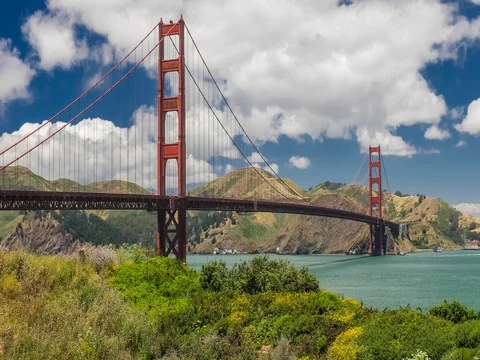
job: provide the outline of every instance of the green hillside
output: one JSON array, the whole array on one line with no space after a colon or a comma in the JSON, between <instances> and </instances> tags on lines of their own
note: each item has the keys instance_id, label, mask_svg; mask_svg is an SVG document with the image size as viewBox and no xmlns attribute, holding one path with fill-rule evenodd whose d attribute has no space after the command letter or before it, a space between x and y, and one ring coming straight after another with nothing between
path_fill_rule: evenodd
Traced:
<instances>
[{"instance_id":1,"label":"green hillside","mask_svg":"<svg viewBox=\"0 0 480 360\"><path fill-rule=\"evenodd\" d=\"M138 185L130 182L116 180L95 182L85 185L80 184L72 180L66 179L47 180L41 177L22 166L13 166L4 170L0 175L0 189L24 190L43 191L88 192L130 193L139 194L149 194L149 192Z\"/></svg>"},{"instance_id":2,"label":"green hillside","mask_svg":"<svg viewBox=\"0 0 480 360\"><path fill-rule=\"evenodd\" d=\"M189 191L190 196L225 198L257 198L261 195L262 198L273 199L282 199L286 198L293 199L300 199L306 196L305 192L290 180L286 179L279 180L270 173L264 170L256 168L246 168L231 171L224 176L214 180L203 186Z\"/></svg>"},{"instance_id":3,"label":"green hillside","mask_svg":"<svg viewBox=\"0 0 480 360\"><path fill-rule=\"evenodd\" d=\"M156 228L154 217L145 212L131 211L105 211L101 212L91 211L44 211L24 212L9 211L0 213L0 246L14 247L24 244L32 250L41 249L56 249L54 242L59 240L71 244L64 249L73 250L75 241L90 242L97 245L108 244L120 245L124 243L136 243L150 247L154 246L154 239ZM22 166L8 168L0 174L0 189L8 189L30 191L101 192L148 194L148 191L133 183L116 180L99 182L83 185L68 179L58 179L50 181L39 176ZM45 245L47 241L53 243Z\"/></svg>"}]
</instances>

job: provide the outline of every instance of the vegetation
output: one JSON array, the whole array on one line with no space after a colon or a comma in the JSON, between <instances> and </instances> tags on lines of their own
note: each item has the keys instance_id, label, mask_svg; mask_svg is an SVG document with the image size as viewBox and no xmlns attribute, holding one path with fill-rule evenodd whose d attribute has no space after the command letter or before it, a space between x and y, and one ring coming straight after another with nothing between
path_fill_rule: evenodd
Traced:
<instances>
[{"instance_id":1,"label":"vegetation","mask_svg":"<svg viewBox=\"0 0 480 360\"><path fill-rule=\"evenodd\" d=\"M205 231L209 229L226 223L227 219L229 219L234 222L233 212L229 211L204 212L200 212L202 211L193 213L187 212L187 237L189 244L194 245L198 244L202 241L201 234Z\"/></svg>"},{"instance_id":2,"label":"vegetation","mask_svg":"<svg viewBox=\"0 0 480 360\"><path fill-rule=\"evenodd\" d=\"M298 270L286 260L270 260L266 257L256 257L252 261L235 264L232 269L228 269L225 262L213 262L203 266L200 279L202 288L206 290L217 291L222 291L238 293L255 294L269 291L276 292L306 292L319 290L319 284L317 279L304 268Z\"/></svg>"},{"instance_id":3,"label":"vegetation","mask_svg":"<svg viewBox=\"0 0 480 360\"><path fill-rule=\"evenodd\" d=\"M345 184L347 183L335 182L327 181L311 187L307 190L310 191L308 192L313 191L319 188L324 188L324 189L332 191L337 190L342 187L347 185Z\"/></svg>"},{"instance_id":4,"label":"vegetation","mask_svg":"<svg viewBox=\"0 0 480 360\"><path fill-rule=\"evenodd\" d=\"M104 247L92 247L74 257L44 256L15 252L0 252L0 358L13 359L316 359L474 359L480 355L480 318L478 313L456 302L445 302L426 313L408 308L382 311L367 308L355 300L342 298L319 288L318 281L305 269L298 270L285 261L272 261L262 256L228 269L222 261L204 265L200 272L194 271L171 259L153 258L138 246L124 246L117 250Z\"/></svg>"},{"instance_id":5,"label":"vegetation","mask_svg":"<svg viewBox=\"0 0 480 360\"><path fill-rule=\"evenodd\" d=\"M450 238L456 243L463 246L463 240L461 236L463 230L459 228L459 222L460 212L459 212L445 203L442 203L437 213L437 217L434 226L441 232L445 235Z\"/></svg>"},{"instance_id":6,"label":"vegetation","mask_svg":"<svg viewBox=\"0 0 480 360\"><path fill-rule=\"evenodd\" d=\"M466 237L471 240L480 240L480 232L467 231L466 233Z\"/></svg>"},{"instance_id":7,"label":"vegetation","mask_svg":"<svg viewBox=\"0 0 480 360\"><path fill-rule=\"evenodd\" d=\"M398 215L396 212L395 206L394 205L392 201L387 200L386 207L386 214L385 214L388 219L395 219Z\"/></svg>"},{"instance_id":8,"label":"vegetation","mask_svg":"<svg viewBox=\"0 0 480 360\"><path fill-rule=\"evenodd\" d=\"M0 239L7 237L12 233L13 233L16 228L22 217L23 216L19 213L21 212L7 211L4 211L0 212Z\"/></svg>"},{"instance_id":9,"label":"vegetation","mask_svg":"<svg viewBox=\"0 0 480 360\"><path fill-rule=\"evenodd\" d=\"M143 247L154 248L156 232L156 217L144 211L118 211L90 212L82 210L57 211L29 211L24 216L29 220L42 219L49 216L58 221L61 231L72 235L73 240L78 240L95 245L114 245L118 247L124 244L138 244ZM208 229L225 223L227 219L235 222L232 212L218 211L220 212L205 212L187 213L187 236L190 246L202 242L201 234ZM21 212L5 212L0 214L0 239L11 234L21 221L22 216Z\"/></svg>"},{"instance_id":10,"label":"vegetation","mask_svg":"<svg viewBox=\"0 0 480 360\"><path fill-rule=\"evenodd\" d=\"M58 212L54 211L35 211L29 212L26 216L30 219L36 219L51 215L54 219L58 221L62 232L71 234L74 240L79 240L90 243L94 245L106 245L111 244L118 246L125 244L132 244L137 243L144 247L152 247L153 249L156 230L156 223L154 217L143 211L109 211L106 219L93 212L82 211L68 211L62 210Z\"/></svg>"}]
</instances>

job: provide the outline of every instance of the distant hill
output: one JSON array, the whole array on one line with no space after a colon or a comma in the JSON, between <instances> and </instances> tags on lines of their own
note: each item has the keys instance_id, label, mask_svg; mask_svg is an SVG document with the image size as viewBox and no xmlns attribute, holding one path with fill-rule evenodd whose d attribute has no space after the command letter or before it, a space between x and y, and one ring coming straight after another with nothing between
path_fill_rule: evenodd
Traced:
<instances>
[{"instance_id":1,"label":"distant hill","mask_svg":"<svg viewBox=\"0 0 480 360\"><path fill-rule=\"evenodd\" d=\"M72 191L85 192L133 193L138 194L149 194L149 192L140 186L131 182L121 181L117 180L96 182L86 185L82 185L72 180L62 178L50 181L34 173L27 168L22 166L13 166L6 169L0 173L0 189L26 190L47 191L64 191L68 192Z\"/></svg>"},{"instance_id":2,"label":"distant hill","mask_svg":"<svg viewBox=\"0 0 480 360\"><path fill-rule=\"evenodd\" d=\"M80 242L86 241L98 244L106 244L139 243L145 246L153 246L153 239L155 235L155 222L152 216L142 211L41 211L19 212L0 212L0 247L12 249L27 249L43 253L68 253L76 249ZM8 168L0 174L0 189L30 190L43 191L64 191L126 193L128 188L128 193L147 194L150 192L133 183L116 180L110 181L96 182L86 185L67 179L47 180L35 174L23 166Z\"/></svg>"},{"instance_id":3,"label":"distant hill","mask_svg":"<svg viewBox=\"0 0 480 360\"><path fill-rule=\"evenodd\" d=\"M344 220L306 216L256 213L258 214L233 214L231 219L226 220L220 224L213 225L203 232L199 242L192 244L192 252L209 253L215 249L225 250L273 252L278 251L286 253L343 253L353 250L357 252L366 252L368 248L369 234L368 227L362 224ZM459 248L463 242L462 235L473 237L480 235L480 220L459 212L442 200L422 195L397 195L384 191L384 204L383 213L385 218L399 222L408 223L408 238L395 241L389 239L389 251L410 251L416 249L426 249L438 246L445 248ZM297 185L295 188L302 198L308 198L311 204L366 213L368 212L369 197L368 189L360 185L346 185L342 183L326 182L311 188L307 191L302 191ZM254 181L250 172L247 179L236 176L238 182L243 184ZM238 191L235 196L248 198L249 191L242 193ZM220 182L227 177L217 180Z\"/></svg>"},{"instance_id":4,"label":"distant hill","mask_svg":"<svg viewBox=\"0 0 480 360\"><path fill-rule=\"evenodd\" d=\"M261 194L263 198L272 199L301 199L307 197L307 193L289 179L282 179L280 180L267 171L257 168L248 168L244 169L233 170L224 176L214 180L202 187L190 190L189 195L202 197L207 196L219 198L257 198Z\"/></svg>"},{"instance_id":5,"label":"distant hill","mask_svg":"<svg viewBox=\"0 0 480 360\"><path fill-rule=\"evenodd\" d=\"M229 212L188 212L188 251L195 253L212 253L214 249L244 252L322 253L366 252L368 248L369 228L363 224L345 220L305 216L263 213L254 214ZM154 215L141 211L38 211L25 213L17 212L0 212L0 247L13 248L26 248L41 252L69 252L76 248L80 242L91 242L95 244L106 244L139 243L144 246L154 246L156 224ZM409 230L408 237L397 241L389 240L389 250L394 251L408 251L417 248L431 248L437 245L447 248L459 247L465 236L472 238L480 237L480 220L459 212L442 200L421 195L414 196L384 192L384 216L391 220L408 223ZM189 191L190 196L213 196L223 198L254 198L261 194L263 198L279 200L292 199L302 199L316 205L368 213L368 189L360 185L346 185L342 183L326 182L313 187L306 191L288 179L279 180L268 172L260 169L241 169L234 171L203 186ZM97 182L85 185L66 179L49 181L22 167L10 169L0 176L0 187L25 190L58 191L90 191L127 192L145 194L149 192L136 184L119 181Z\"/></svg>"}]
</instances>

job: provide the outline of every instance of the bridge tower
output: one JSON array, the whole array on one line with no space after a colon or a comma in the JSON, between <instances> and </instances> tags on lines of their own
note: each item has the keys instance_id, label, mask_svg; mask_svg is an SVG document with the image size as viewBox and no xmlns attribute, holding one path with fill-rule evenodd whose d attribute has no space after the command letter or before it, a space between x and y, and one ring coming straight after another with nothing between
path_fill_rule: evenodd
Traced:
<instances>
[{"instance_id":1,"label":"bridge tower","mask_svg":"<svg viewBox=\"0 0 480 360\"><path fill-rule=\"evenodd\" d=\"M161 19L159 24L158 75L157 121L158 125L157 152L157 195L166 196L166 166L168 160L176 161L178 181L178 199L170 201L170 210L159 210L157 216L157 254L164 256L174 254L177 258L186 264L186 209L184 199L186 195L186 141L185 136L186 132L185 109L185 73L184 34L185 30L183 17L178 22L166 24ZM176 142L166 144L165 133L165 126L168 113L172 113L178 118L178 138ZM165 81L167 73L178 73L178 93L168 98L165 93L166 87ZM164 43L174 36L178 37L177 47L179 56L173 59L166 59Z\"/></svg>"},{"instance_id":2,"label":"bridge tower","mask_svg":"<svg viewBox=\"0 0 480 360\"><path fill-rule=\"evenodd\" d=\"M374 147L369 146L369 211L370 215L379 218L379 224L372 224L370 227L370 242L369 251L370 255L380 255L385 254L386 250L385 225L383 225L382 208L382 180L381 151L380 146Z\"/></svg>"}]
</instances>

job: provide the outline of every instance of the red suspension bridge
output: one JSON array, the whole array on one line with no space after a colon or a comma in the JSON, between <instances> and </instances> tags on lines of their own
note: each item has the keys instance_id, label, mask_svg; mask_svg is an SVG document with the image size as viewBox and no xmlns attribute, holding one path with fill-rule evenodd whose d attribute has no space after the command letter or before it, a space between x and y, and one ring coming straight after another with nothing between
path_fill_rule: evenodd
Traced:
<instances>
[{"instance_id":1,"label":"red suspension bridge","mask_svg":"<svg viewBox=\"0 0 480 360\"><path fill-rule=\"evenodd\" d=\"M382 218L381 147L370 147L368 176L370 197L368 214L312 205L286 180L279 177L275 165L268 162L248 133L255 124L251 122L241 124L227 98L223 82L217 82L182 18L177 23L159 23L117 64L72 102L48 120L37 126L26 124L9 138L9 143L0 143L0 210L17 210L140 209L157 212L157 251L159 255L174 255L185 263L187 240L187 210L289 213L336 218L363 222L371 228L370 254L383 255L386 249L386 226L396 235L400 225ZM234 185L245 190L241 198L232 188L235 177L224 183L218 175L249 167L254 176L240 178ZM34 183L44 178L54 180L45 185ZM204 186L212 181L216 186Z\"/></svg>"}]
</instances>

